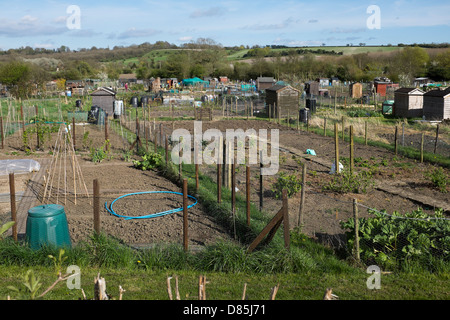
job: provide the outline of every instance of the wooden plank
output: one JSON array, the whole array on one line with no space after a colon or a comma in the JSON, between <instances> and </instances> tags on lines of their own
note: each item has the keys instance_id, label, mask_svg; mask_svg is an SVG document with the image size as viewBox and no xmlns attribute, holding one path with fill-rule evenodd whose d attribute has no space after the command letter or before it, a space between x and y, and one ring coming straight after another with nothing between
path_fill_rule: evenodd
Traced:
<instances>
[{"instance_id":1,"label":"wooden plank","mask_svg":"<svg viewBox=\"0 0 450 320\"><path fill-rule=\"evenodd\" d=\"M251 252L256 248L259 243L263 240L266 235L271 234L268 236L273 236L276 230L279 226L280 225L283 218L284 212L284 208L282 207L278 212L260 233L250 245L247 251L250 253Z\"/></svg>"},{"instance_id":2,"label":"wooden plank","mask_svg":"<svg viewBox=\"0 0 450 320\"><path fill-rule=\"evenodd\" d=\"M412 193L405 190L400 187L402 186L394 186L383 183L375 186L376 189L384 191L389 193L398 195L405 198L436 208L441 208L445 211L450 211L450 203L444 201L440 201L430 197L416 193Z\"/></svg>"}]
</instances>

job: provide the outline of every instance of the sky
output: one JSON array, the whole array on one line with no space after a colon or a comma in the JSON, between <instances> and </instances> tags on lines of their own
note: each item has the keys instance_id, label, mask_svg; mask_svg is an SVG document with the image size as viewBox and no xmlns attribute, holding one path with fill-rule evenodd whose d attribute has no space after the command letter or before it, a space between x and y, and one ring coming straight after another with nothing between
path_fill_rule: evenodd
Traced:
<instances>
[{"instance_id":1,"label":"sky","mask_svg":"<svg viewBox=\"0 0 450 320\"><path fill-rule=\"evenodd\" d=\"M282 0L248 0L244 1L230 0L215 1L187 0L142 0L124 1L78 0L62 1L50 0L32 1L28 0L14 1L0 1L0 50L24 47L55 49L64 45L73 50L92 47L103 48L164 41L177 45L203 38L209 38L224 46L284 45L289 46L344 46L348 44L385 45L403 43L435 43L450 42L450 0L432 1L415 0L379 1L372 0L346 1L325 0L319 1Z\"/></svg>"}]
</instances>

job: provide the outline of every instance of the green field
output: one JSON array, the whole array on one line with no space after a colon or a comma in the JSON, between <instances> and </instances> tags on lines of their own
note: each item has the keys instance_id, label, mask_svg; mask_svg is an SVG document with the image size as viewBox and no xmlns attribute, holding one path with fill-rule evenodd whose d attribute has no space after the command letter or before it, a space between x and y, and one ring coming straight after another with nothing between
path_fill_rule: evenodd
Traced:
<instances>
[{"instance_id":1,"label":"green field","mask_svg":"<svg viewBox=\"0 0 450 320\"><path fill-rule=\"evenodd\" d=\"M392 52L402 50L402 47L392 46L355 46L351 47L343 46L325 46L323 47L308 47L282 48L272 49L272 51L277 52L289 50L304 49L313 51L319 49L328 51L343 52L344 55L349 55L363 53L386 52ZM152 60L156 63L167 60L169 56L184 49L160 49L156 50L152 50L141 57L149 62ZM228 55L227 58L230 61L236 61L248 59L243 57L250 49L243 49L238 51L227 50ZM125 66L131 63L139 64L140 57L134 57L124 60L122 60Z\"/></svg>"}]
</instances>

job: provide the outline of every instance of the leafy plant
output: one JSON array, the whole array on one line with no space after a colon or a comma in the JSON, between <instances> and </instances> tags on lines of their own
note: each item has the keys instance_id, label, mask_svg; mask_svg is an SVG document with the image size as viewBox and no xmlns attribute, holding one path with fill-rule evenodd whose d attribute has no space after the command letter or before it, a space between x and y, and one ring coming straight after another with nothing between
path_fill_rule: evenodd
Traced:
<instances>
[{"instance_id":1,"label":"leafy plant","mask_svg":"<svg viewBox=\"0 0 450 320\"><path fill-rule=\"evenodd\" d=\"M142 161L136 160L133 161L134 167L141 170L150 170L155 168L159 168L162 165L163 161L162 155L158 153L147 153L142 156Z\"/></svg>"},{"instance_id":2,"label":"leafy plant","mask_svg":"<svg viewBox=\"0 0 450 320\"><path fill-rule=\"evenodd\" d=\"M374 263L381 266L390 267L400 266L407 261L418 261L428 266L433 259L438 258L448 260L450 256L450 221L444 218L442 210L436 212L433 217L422 211L422 209L419 209L403 216L397 212L393 212L392 216L388 215L384 212L370 211L374 216L369 218L358 218L359 225L360 251L360 255L362 260L368 263ZM347 230L346 235L349 249L353 249L355 242L355 222L352 217L347 221L340 222L342 227Z\"/></svg>"},{"instance_id":3,"label":"leafy plant","mask_svg":"<svg viewBox=\"0 0 450 320\"><path fill-rule=\"evenodd\" d=\"M282 197L282 192L284 188L285 190L286 188L288 197L290 197L294 195L301 190L301 188L302 180L294 174L288 175L284 172L280 172L279 176L277 180L273 185L272 188L272 192L274 192L276 198L278 199Z\"/></svg>"},{"instance_id":4,"label":"leafy plant","mask_svg":"<svg viewBox=\"0 0 450 320\"><path fill-rule=\"evenodd\" d=\"M0 238L1 238L3 233L4 233L9 229L15 224L15 221L11 221L6 223L0 227Z\"/></svg>"},{"instance_id":5,"label":"leafy plant","mask_svg":"<svg viewBox=\"0 0 450 320\"><path fill-rule=\"evenodd\" d=\"M374 186L374 180L373 175L371 171L362 170L357 173L352 173L349 169L345 169L339 174L335 174L330 182L322 187L323 191L327 190L336 192L341 193L366 193L369 187Z\"/></svg>"},{"instance_id":6,"label":"leafy plant","mask_svg":"<svg viewBox=\"0 0 450 320\"><path fill-rule=\"evenodd\" d=\"M26 274L22 277L23 282L22 283L25 288L20 288L20 289L13 286L8 286L8 290L9 289L17 293L19 299L35 299L36 295L38 291L42 285L39 278L35 276L33 270L28 270Z\"/></svg>"},{"instance_id":7,"label":"leafy plant","mask_svg":"<svg viewBox=\"0 0 450 320\"><path fill-rule=\"evenodd\" d=\"M90 154L92 162L96 163L100 163L101 162L107 158L109 154L109 150L110 144L109 140L105 140L105 142L102 147L95 149L96 148L91 148L91 150Z\"/></svg>"},{"instance_id":8,"label":"leafy plant","mask_svg":"<svg viewBox=\"0 0 450 320\"><path fill-rule=\"evenodd\" d=\"M426 174L433 184L439 191L443 193L447 193L447 186L450 182L450 178L449 177L444 171L442 167L439 167L430 172Z\"/></svg>"}]
</instances>

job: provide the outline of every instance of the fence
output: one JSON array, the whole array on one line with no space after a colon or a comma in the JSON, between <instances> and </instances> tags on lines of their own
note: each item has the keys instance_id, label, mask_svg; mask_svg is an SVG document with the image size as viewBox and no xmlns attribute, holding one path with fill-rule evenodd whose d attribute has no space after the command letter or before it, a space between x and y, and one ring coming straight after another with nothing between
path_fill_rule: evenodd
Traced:
<instances>
[{"instance_id":1,"label":"fence","mask_svg":"<svg viewBox=\"0 0 450 320\"><path fill-rule=\"evenodd\" d=\"M302 186L302 193L298 217L294 212L289 219L295 219L291 225L300 225L303 232L326 244L338 249L348 250L358 260L362 260L366 262L389 263L392 256L396 259L428 259L433 258L448 259L450 248L449 236L450 226L449 219L440 216L430 217L419 211L403 216L381 212L357 201L346 201L335 199L325 194L317 192L307 186L304 180ZM111 136L108 128L112 128L122 139L116 139L119 149L130 150L130 142L136 142L132 147L141 145L149 151L154 147L154 152L165 152L167 164L169 151L169 137L172 131L170 125L158 124L154 121L140 121L137 116L135 119L121 118L121 122L126 129L115 122L107 123L103 128L98 126L97 130L104 130L105 136L99 140L108 140ZM245 202L245 208L236 208L235 194L231 196L230 210L242 218L244 212L246 224L250 224L250 205L263 208L262 202L264 191L262 176L257 174L256 178L259 183L259 188L250 192L255 197L247 196ZM197 174L207 175L212 179L217 179L218 192L217 199L221 201L221 186L225 185L233 192L235 186L228 177L236 172L236 168L227 169L227 175L222 175L219 167L209 167L205 165L201 167L196 166L194 178L198 187L199 179ZM309 200L308 196L313 194L317 197L328 200L322 206L320 200L315 203L313 210L305 211L305 205ZM260 166L246 168L246 177L250 180L251 172L259 172ZM186 165L180 164L179 169L180 182L185 173L184 169ZM323 225L328 225L325 233ZM346 243L350 240L351 247ZM344 235L345 228L348 232Z\"/></svg>"}]
</instances>

